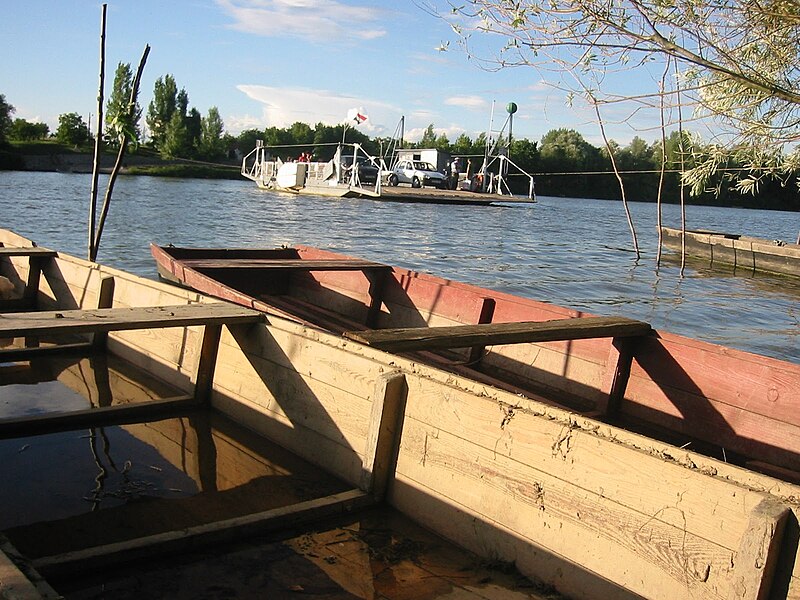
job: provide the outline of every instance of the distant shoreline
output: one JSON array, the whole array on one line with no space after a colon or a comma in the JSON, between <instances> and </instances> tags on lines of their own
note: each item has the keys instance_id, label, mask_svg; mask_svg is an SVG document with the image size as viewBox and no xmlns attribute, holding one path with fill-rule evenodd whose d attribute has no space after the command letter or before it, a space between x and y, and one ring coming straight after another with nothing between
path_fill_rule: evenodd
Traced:
<instances>
[{"instance_id":1,"label":"distant shoreline","mask_svg":"<svg viewBox=\"0 0 800 600\"><path fill-rule=\"evenodd\" d=\"M214 164L185 160L165 160L155 157L130 154L125 157L121 174L172 177L183 177L229 179L237 179L241 177L239 164ZM59 172L89 174L93 172L93 155L86 153L74 153L54 152L47 154L17 154L21 162L15 170L38 172ZM108 174L115 164L116 156L105 154L100 157L100 171Z\"/></svg>"}]
</instances>

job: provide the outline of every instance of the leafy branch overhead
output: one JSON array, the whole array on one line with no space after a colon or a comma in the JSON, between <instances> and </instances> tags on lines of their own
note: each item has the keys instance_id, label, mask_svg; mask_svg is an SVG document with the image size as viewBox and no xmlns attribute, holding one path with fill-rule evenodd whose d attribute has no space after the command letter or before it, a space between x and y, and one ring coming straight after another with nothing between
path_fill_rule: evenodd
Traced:
<instances>
[{"instance_id":1,"label":"leafy branch overhead","mask_svg":"<svg viewBox=\"0 0 800 600\"><path fill-rule=\"evenodd\" d=\"M449 21L468 54L489 69L523 65L537 68L552 85L585 98L590 104L627 104L631 115L644 107L659 110L660 97L669 97L672 117L668 125L678 125L678 107L692 107L694 117L711 121L717 150L688 180L696 187L704 186L703 175L713 173L713 165L720 166L719 152L736 152L738 164L746 160L754 168L731 175L740 190L754 189L765 175L784 179L791 165L797 164L794 147L800 136L800 4L791 0L780 0L764 3L759 0L538 0L467 0L456 5L433 1L423 7ZM619 74L633 75L645 91L638 95L620 93ZM674 64L668 88L661 88L657 73ZM487 48L487 36L500 43Z\"/></svg>"}]
</instances>

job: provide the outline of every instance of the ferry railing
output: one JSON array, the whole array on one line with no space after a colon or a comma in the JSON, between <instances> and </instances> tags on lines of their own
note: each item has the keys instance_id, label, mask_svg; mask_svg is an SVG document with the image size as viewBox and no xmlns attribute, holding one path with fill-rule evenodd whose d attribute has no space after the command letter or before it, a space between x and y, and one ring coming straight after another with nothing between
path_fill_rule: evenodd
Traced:
<instances>
[{"instance_id":1,"label":"ferry railing","mask_svg":"<svg viewBox=\"0 0 800 600\"><path fill-rule=\"evenodd\" d=\"M507 182L509 165L514 167L523 176L528 177L528 196L529 200L535 200L535 183L532 175L528 173L508 157L502 154L495 157L499 162L498 171L497 175L488 179L488 185L487 192L502 195L513 195ZM488 172L488 167L494 162L494 158L484 167L484 172Z\"/></svg>"}]
</instances>

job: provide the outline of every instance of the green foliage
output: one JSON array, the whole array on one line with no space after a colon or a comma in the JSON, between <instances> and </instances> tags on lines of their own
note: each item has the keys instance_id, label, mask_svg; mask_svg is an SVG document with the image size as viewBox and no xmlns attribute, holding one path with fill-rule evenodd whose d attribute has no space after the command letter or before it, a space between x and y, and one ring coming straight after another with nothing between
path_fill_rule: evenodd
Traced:
<instances>
[{"instance_id":1,"label":"green foliage","mask_svg":"<svg viewBox=\"0 0 800 600\"><path fill-rule=\"evenodd\" d=\"M50 132L47 124L43 123L35 123L27 121L23 119L18 118L13 121L8 137L10 140L25 141L41 140L47 138Z\"/></svg>"},{"instance_id":2,"label":"green foliage","mask_svg":"<svg viewBox=\"0 0 800 600\"><path fill-rule=\"evenodd\" d=\"M159 149L167 134L167 128L176 110L177 94L177 86L174 77L168 74L162 78L158 78L155 83L153 98L148 107L146 122L150 131L150 135L153 145Z\"/></svg>"},{"instance_id":3,"label":"green foliage","mask_svg":"<svg viewBox=\"0 0 800 600\"><path fill-rule=\"evenodd\" d=\"M165 134L160 149L161 154L165 159L182 158L188 158L193 152L192 141L188 131L186 119L177 111L175 111L165 129Z\"/></svg>"},{"instance_id":4,"label":"green foliage","mask_svg":"<svg viewBox=\"0 0 800 600\"><path fill-rule=\"evenodd\" d=\"M12 120L11 115L15 112L15 108L7 102L4 95L0 93L0 146L6 145L12 124Z\"/></svg>"},{"instance_id":5,"label":"green foliage","mask_svg":"<svg viewBox=\"0 0 800 600\"><path fill-rule=\"evenodd\" d=\"M432 123L426 129L420 141L417 145L417 147L422 148L432 148L436 147L436 143L437 137Z\"/></svg>"},{"instance_id":6,"label":"green foliage","mask_svg":"<svg viewBox=\"0 0 800 600\"><path fill-rule=\"evenodd\" d=\"M112 92L106 106L105 119L105 133L108 143L113 146L119 146L124 138L135 145L139 145L140 135L139 123L143 111L137 101L130 107L130 99L133 87L134 76L130 64L120 62L116 69Z\"/></svg>"},{"instance_id":7,"label":"green foliage","mask_svg":"<svg viewBox=\"0 0 800 600\"><path fill-rule=\"evenodd\" d=\"M88 127L83 121L82 117L77 113L73 112L59 115L59 124L55 135L57 140L63 143L74 147L78 147L89 142L91 137Z\"/></svg>"},{"instance_id":8,"label":"green foliage","mask_svg":"<svg viewBox=\"0 0 800 600\"><path fill-rule=\"evenodd\" d=\"M548 171L563 172L568 168L578 171L586 171L595 169L601 166L600 152L597 148L586 142L582 135L574 130L561 128L549 131L542 139L540 149L540 155L543 169Z\"/></svg>"},{"instance_id":9,"label":"green foliage","mask_svg":"<svg viewBox=\"0 0 800 600\"><path fill-rule=\"evenodd\" d=\"M223 138L224 124L215 105L209 109L206 117L201 120L201 133L199 147L199 151L200 157L210 161L224 157L225 153L225 147Z\"/></svg>"},{"instance_id":10,"label":"green foliage","mask_svg":"<svg viewBox=\"0 0 800 600\"><path fill-rule=\"evenodd\" d=\"M456 3L445 0L430 0L432 8L439 4L441 17L449 21L464 50L488 69L530 65L540 73L560 73L548 82L563 90L569 104L584 99L589 109L611 107L617 116L625 110L630 117L653 109L655 119L666 114L668 128L684 118L707 118L718 142L713 151L694 155L697 171L688 175L694 190L715 189L719 192L755 190L769 178L782 186L790 182L800 187L796 164L800 163L800 43L800 13L797 2L748 0L718 2L655 0L525 0L466 0ZM646 164L641 145L630 147L621 160ZM623 76L637 81L636 93L625 94L617 84ZM722 178L727 184L721 186L715 167L726 168L734 162L742 166L738 176L729 170ZM477 44L471 37L497 37L497 46L482 40ZM474 54L476 48L485 49L483 57Z\"/></svg>"},{"instance_id":11,"label":"green foliage","mask_svg":"<svg viewBox=\"0 0 800 600\"><path fill-rule=\"evenodd\" d=\"M289 133L292 139L294 144L310 144L314 142L315 131L307 124L299 122L295 122L289 129Z\"/></svg>"},{"instance_id":12,"label":"green foliage","mask_svg":"<svg viewBox=\"0 0 800 600\"><path fill-rule=\"evenodd\" d=\"M186 157L191 157L195 155L200 143L202 132L202 116L196 108L191 108L186 115L185 120L189 145L191 149L190 152Z\"/></svg>"}]
</instances>

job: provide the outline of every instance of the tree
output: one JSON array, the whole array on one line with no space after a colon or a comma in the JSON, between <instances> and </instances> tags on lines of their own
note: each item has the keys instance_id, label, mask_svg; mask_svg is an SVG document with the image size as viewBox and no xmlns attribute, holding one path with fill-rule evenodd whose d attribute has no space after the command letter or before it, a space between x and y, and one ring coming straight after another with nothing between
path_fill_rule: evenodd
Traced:
<instances>
[{"instance_id":1,"label":"tree","mask_svg":"<svg viewBox=\"0 0 800 600\"><path fill-rule=\"evenodd\" d=\"M434 148L436 144L436 135L433 124L430 124L426 129L417 147L424 148Z\"/></svg>"},{"instance_id":2,"label":"tree","mask_svg":"<svg viewBox=\"0 0 800 600\"><path fill-rule=\"evenodd\" d=\"M455 141L452 146L452 153L457 154L463 155L472 153L472 149L473 143L467 134L463 133Z\"/></svg>"},{"instance_id":3,"label":"tree","mask_svg":"<svg viewBox=\"0 0 800 600\"><path fill-rule=\"evenodd\" d=\"M14 140L27 141L40 140L46 138L49 134L49 128L47 124L30 122L24 119L17 118L13 122L8 137Z\"/></svg>"},{"instance_id":4,"label":"tree","mask_svg":"<svg viewBox=\"0 0 800 600\"><path fill-rule=\"evenodd\" d=\"M77 147L88 142L91 138L88 126L84 123L82 117L77 113L73 112L59 115L59 124L56 133L56 139L60 142L68 145Z\"/></svg>"},{"instance_id":5,"label":"tree","mask_svg":"<svg viewBox=\"0 0 800 600\"><path fill-rule=\"evenodd\" d=\"M218 159L224 156L225 152L225 147L223 142L224 124L215 105L208 109L207 116L201 120L201 134L199 148L201 157L210 160Z\"/></svg>"},{"instance_id":6,"label":"tree","mask_svg":"<svg viewBox=\"0 0 800 600\"><path fill-rule=\"evenodd\" d=\"M540 153L537 143L523 138L517 138L512 141L510 152L510 158L524 171L531 173L537 169L540 158Z\"/></svg>"},{"instance_id":7,"label":"tree","mask_svg":"<svg viewBox=\"0 0 800 600\"><path fill-rule=\"evenodd\" d=\"M202 117L199 111L193 107L187 113L184 120L186 125L189 148L189 154L186 155L187 158L195 156L199 147L202 134Z\"/></svg>"},{"instance_id":8,"label":"tree","mask_svg":"<svg viewBox=\"0 0 800 600\"><path fill-rule=\"evenodd\" d=\"M753 173L780 175L796 169L800 161L796 143L800 138L800 15L796 2L745 0L737 2L665 2L661 0L527 0L508 2L501 0L466 0L454 9L449 2L440 14L451 21L466 49L479 46L472 38L473 34L499 35L498 58L485 59L492 67L533 66L543 73L551 72L551 83L584 98L593 108L611 103L630 103L631 114L644 106L661 110L660 97L682 119L678 107L693 106L696 115L720 121L717 131L731 133L715 139L717 157L724 150L742 155L753 168L739 179L742 190L752 184ZM615 75L635 69L648 70L651 75L637 78L639 82L652 81L652 85L644 94L618 96ZM694 174L701 179L713 172L719 163L712 157L706 159L711 168L698 168Z\"/></svg>"},{"instance_id":9,"label":"tree","mask_svg":"<svg viewBox=\"0 0 800 600\"><path fill-rule=\"evenodd\" d=\"M172 75L166 75L162 78L158 78L155 82L153 100L149 103L146 122L150 131L150 135L153 145L159 149L166 135L166 130L176 109L177 97L177 88L175 80Z\"/></svg>"},{"instance_id":10,"label":"tree","mask_svg":"<svg viewBox=\"0 0 800 600\"><path fill-rule=\"evenodd\" d=\"M119 146L122 136L127 136L128 140L134 144L138 143L141 135L139 126L142 110L137 101L133 107L129 106L133 82L133 74L130 64L120 62L116 69L112 92L106 106L105 117L105 133L109 144Z\"/></svg>"},{"instance_id":11,"label":"tree","mask_svg":"<svg viewBox=\"0 0 800 600\"><path fill-rule=\"evenodd\" d=\"M0 146L5 145L7 142L8 137L12 124L12 120L11 115L15 112L15 108L7 102L4 95L0 93Z\"/></svg>"},{"instance_id":12,"label":"tree","mask_svg":"<svg viewBox=\"0 0 800 600\"><path fill-rule=\"evenodd\" d=\"M315 131L307 124L299 122L294 122L290 128L291 136L294 144L312 144L314 140Z\"/></svg>"},{"instance_id":13,"label":"tree","mask_svg":"<svg viewBox=\"0 0 800 600\"><path fill-rule=\"evenodd\" d=\"M541 139L540 154L543 170L555 172L563 172L569 169L581 171L587 171L599 165L599 151L585 140L581 134L574 130L561 128L550 131Z\"/></svg>"},{"instance_id":14,"label":"tree","mask_svg":"<svg viewBox=\"0 0 800 600\"><path fill-rule=\"evenodd\" d=\"M190 156L193 150L192 143L187 126L186 119L176 110L166 127L165 135L161 143L160 152L163 157L168 159L181 158L186 158Z\"/></svg>"}]
</instances>

